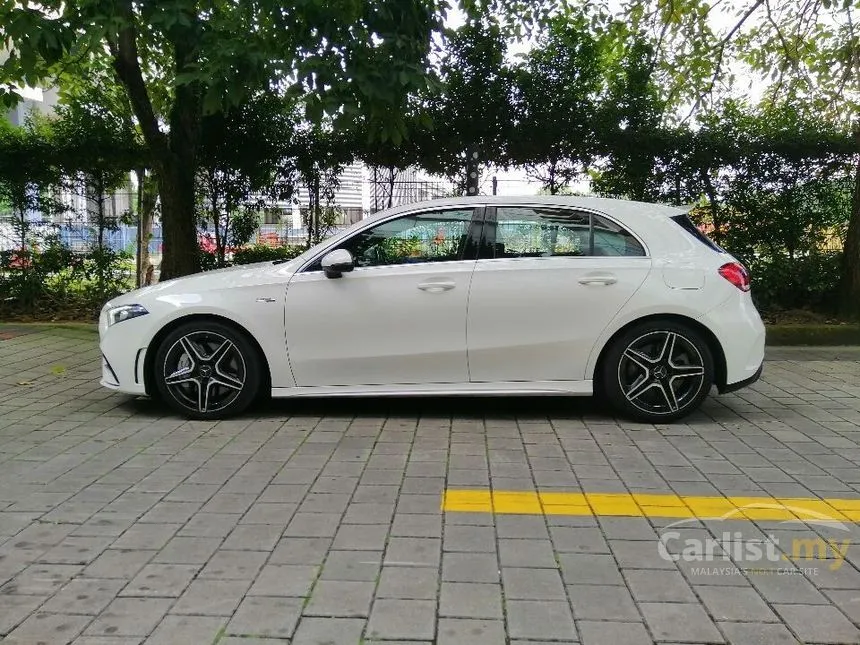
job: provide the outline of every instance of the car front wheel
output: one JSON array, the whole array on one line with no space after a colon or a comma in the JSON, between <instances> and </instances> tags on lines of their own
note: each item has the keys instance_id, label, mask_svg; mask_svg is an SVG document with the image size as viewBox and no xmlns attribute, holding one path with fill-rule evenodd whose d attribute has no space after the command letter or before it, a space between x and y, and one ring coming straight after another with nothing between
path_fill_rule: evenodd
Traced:
<instances>
[{"instance_id":1,"label":"car front wheel","mask_svg":"<svg viewBox=\"0 0 860 645\"><path fill-rule=\"evenodd\" d=\"M227 325L213 321L195 321L182 325L169 333L158 348L154 363L154 377L161 397L177 411L190 418L209 420L220 419L240 413L250 405L258 394L261 382L261 361L257 350L245 335Z\"/></svg>"},{"instance_id":2,"label":"car front wheel","mask_svg":"<svg viewBox=\"0 0 860 645\"><path fill-rule=\"evenodd\" d=\"M610 347L603 363L601 384L609 403L619 412L634 419L650 423L668 422L682 418L697 409L709 392L714 380L714 364L710 349L699 333L685 325L671 321L653 321L635 326L625 332Z\"/></svg>"}]
</instances>

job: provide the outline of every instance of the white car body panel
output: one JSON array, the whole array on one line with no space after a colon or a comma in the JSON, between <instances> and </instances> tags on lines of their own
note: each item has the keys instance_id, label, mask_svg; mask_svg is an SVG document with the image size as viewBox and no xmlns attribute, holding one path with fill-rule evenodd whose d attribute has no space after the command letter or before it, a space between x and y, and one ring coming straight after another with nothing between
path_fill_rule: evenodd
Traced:
<instances>
[{"instance_id":1,"label":"white car body panel","mask_svg":"<svg viewBox=\"0 0 860 645\"><path fill-rule=\"evenodd\" d=\"M650 270L651 260L647 257L548 257L480 260L474 274L467 323L469 342L469 370L472 382L582 380L594 340L643 283Z\"/></svg>"},{"instance_id":2,"label":"white car body panel","mask_svg":"<svg viewBox=\"0 0 860 645\"><path fill-rule=\"evenodd\" d=\"M150 313L108 327L104 310L100 322L100 347L107 360L102 386L135 395L146 395L143 370L155 350L154 339L164 327L193 315L219 316L244 328L258 343L268 364L273 396L419 395L428 394L504 395L517 394L590 394L600 353L613 336L626 325L651 315L674 315L698 322L718 341L725 357L725 386L755 378L764 357L764 327L748 292L740 291L717 273L718 267L735 259L711 250L668 218L685 211L665 206L606 199L532 196L456 198L401 206L369 217L284 264L267 262L198 274L129 292L109 302L105 309L126 304L142 304ZM498 204L562 206L597 212L621 224L639 238L647 252L647 257L564 257L489 259L360 268L337 279L301 270L358 231L411 212ZM454 288L437 292L418 289L422 281L453 282ZM616 278L613 284L580 284L578 280L596 275Z\"/></svg>"},{"instance_id":3,"label":"white car body panel","mask_svg":"<svg viewBox=\"0 0 860 645\"><path fill-rule=\"evenodd\" d=\"M460 261L357 268L337 279L328 279L321 270L296 274L288 285L286 301L286 329L289 358L296 384L301 387L312 386L377 385L469 382L465 322L470 282L476 261Z\"/></svg>"}]
</instances>

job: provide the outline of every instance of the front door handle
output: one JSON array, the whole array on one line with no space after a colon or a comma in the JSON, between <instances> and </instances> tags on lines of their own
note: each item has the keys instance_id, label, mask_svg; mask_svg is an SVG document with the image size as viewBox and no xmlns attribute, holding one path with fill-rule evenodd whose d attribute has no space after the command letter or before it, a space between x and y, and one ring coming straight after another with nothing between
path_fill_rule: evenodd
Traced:
<instances>
[{"instance_id":1,"label":"front door handle","mask_svg":"<svg viewBox=\"0 0 860 645\"><path fill-rule=\"evenodd\" d=\"M437 293L453 289L456 285L454 281L448 280L437 280L435 281L431 281L423 282L418 284L418 289L432 293Z\"/></svg>"},{"instance_id":2,"label":"front door handle","mask_svg":"<svg viewBox=\"0 0 860 645\"><path fill-rule=\"evenodd\" d=\"M613 275L588 275L579 279L579 283L584 285L593 284L611 285L617 283L617 278Z\"/></svg>"}]
</instances>

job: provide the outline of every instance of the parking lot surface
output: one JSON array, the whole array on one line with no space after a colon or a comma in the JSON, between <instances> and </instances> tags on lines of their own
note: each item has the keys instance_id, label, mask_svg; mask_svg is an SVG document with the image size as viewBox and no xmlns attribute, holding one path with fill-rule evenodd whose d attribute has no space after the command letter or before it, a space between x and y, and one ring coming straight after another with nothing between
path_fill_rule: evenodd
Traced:
<instances>
[{"instance_id":1,"label":"parking lot surface","mask_svg":"<svg viewBox=\"0 0 860 645\"><path fill-rule=\"evenodd\" d=\"M588 399L439 399L278 401L233 420L214 423L183 420L153 402L111 393L98 387L99 357L94 334L73 329L0 326L0 643L100 645L138 644L309 645L437 643L441 645L715 643L860 643L860 348L769 349L762 380L750 389L711 399L687 422L655 427L615 419Z\"/></svg>"}]
</instances>

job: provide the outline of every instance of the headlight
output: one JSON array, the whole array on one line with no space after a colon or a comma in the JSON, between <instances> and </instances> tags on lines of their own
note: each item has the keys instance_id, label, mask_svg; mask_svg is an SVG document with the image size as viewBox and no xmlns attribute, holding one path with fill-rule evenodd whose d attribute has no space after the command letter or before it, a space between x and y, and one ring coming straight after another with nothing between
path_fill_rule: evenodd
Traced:
<instances>
[{"instance_id":1,"label":"headlight","mask_svg":"<svg viewBox=\"0 0 860 645\"><path fill-rule=\"evenodd\" d=\"M112 308L107 311L107 323L109 327L117 323L134 318L148 314L148 311L141 305L134 304L130 305L123 305Z\"/></svg>"}]
</instances>

